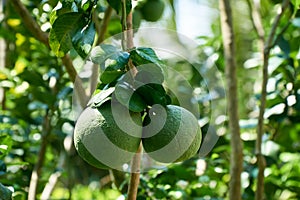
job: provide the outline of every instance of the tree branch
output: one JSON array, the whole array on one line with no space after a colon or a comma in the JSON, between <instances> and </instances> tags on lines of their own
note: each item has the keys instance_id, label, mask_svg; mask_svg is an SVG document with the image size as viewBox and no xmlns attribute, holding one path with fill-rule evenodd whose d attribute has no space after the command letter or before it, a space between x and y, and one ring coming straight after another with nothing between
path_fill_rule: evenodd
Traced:
<instances>
[{"instance_id":1,"label":"tree branch","mask_svg":"<svg viewBox=\"0 0 300 200\"><path fill-rule=\"evenodd\" d=\"M264 48L261 51L261 52L263 59L263 79L261 87L262 89L261 93L259 113L257 131L257 135L256 146L255 146L258 165L257 189L256 188L255 199L258 200L262 200L264 197L264 170L266 166L266 162L261 150L262 140L262 139L264 132L264 117L266 102L267 90L268 74L268 70L270 51L273 47L276 30L279 24L279 22L284 12L287 8L289 4L289 0L284 0L282 4L282 8L280 13L277 15L271 28L271 30L265 44L263 39L261 39L261 41L264 45L263 44ZM256 11L254 12L259 12L259 11L255 9ZM261 22L261 17L260 20Z\"/></svg>"},{"instance_id":2,"label":"tree branch","mask_svg":"<svg viewBox=\"0 0 300 200\"><path fill-rule=\"evenodd\" d=\"M142 147L142 143L140 143L140 145L137 151L132 160L131 165L131 171L130 180L128 188L127 197L128 200L136 200L138 191L138 188L140 180L140 167L141 159ZM134 46L133 38L132 21L132 12L131 10L127 16L126 5L126 0L122 0L122 32L123 30L122 37L122 46L123 50L129 50L133 48ZM130 72L134 78L137 73L137 69L129 59L128 65Z\"/></svg>"},{"instance_id":3,"label":"tree branch","mask_svg":"<svg viewBox=\"0 0 300 200\"><path fill-rule=\"evenodd\" d=\"M131 173L130 180L128 188L128 195L127 199L130 200L136 200L138 191L138 188L140 180L140 168L142 149L142 144L141 142L138 150L133 158L131 166Z\"/></svg>"},{"instance_id":4,"label":"tree branch","mask_svg":"<svg viewBox=\"0 0 300 200\"><path fill-rule=\"evenodd\" d=\"M97 45L98 45L103 42L105 38L105 34L107 30L108 26L112 13L113 10L111 6L108 6L104 14L104 18L103 18L101 26L99 30L98 31L99 35L98 33L98 38L96 44Z\"/></svg>"},{"instance_id":5,"label":"tree branch","mask_svg":"<svg viewBox=\"0 0 300 200\"><path fill-rule=\"evenodd\" d=\"M243 159L242 146L242 142L240 136L240 132L238 110L238 102L237 83L236 70L237 70L235 57L235 41L233 27L231 6L229 0L219 0L219 6L221 18L221 25L225 58L226 67L225 69L226 73L227 91L228 97L227 101L229 118L229 126L231 133L231 139L230 141L231 145L231 149L230 184L229 198L232 200L241 200L241 176Z\"/></svg>"},{"instance_id":6,"label":"tree branch","mask_svg":"<svg viewBox=\"0 0 300 200\"><path fill-rule=\"evenodd\" d=\"M61 177L62 173L61 171L57 171L51 174L45 187L44 188L40 198L42 200L46 200L50 199L50 197L52 193L59 178ZM56 168L58 169L62 169L64 165L66 160L66 155L64 151L60 152L59 160Z\"/></svg>"},{"instance_id":7,"label":"tree branch","mask_svg":"<svg viewBox=\"0 0 300 200\"><path fill-rule=\"evenodd\" d=\"M266 164L266 162L264 156L262 156L261 149L262 138L263 130L263 116L265 108L266 90L266 86L268 78L268 73L267 69L268 65L266 58L267 59L264 53L265 41L265 33L264 29L262 25L262 19L260 13L260 5L257 4L261 2L252 2L256 6L252 6L252 3L250 0L246 1L248 2L251 12L252 15L251 20L255 29L258 34L258 38L259 50L261 53L261 57L263 61L263 78L262 89L260 111L258 119L259 122L257 128L257 133L256 148L255 146L258 166L259 172L258 171L257 184L257 188L255 194L255 199L257 200L261 200L263 199L264 187L264 171Z\"/></svg>"},{"instance_id":8,"label":"tree branch","mask_svg":"<svg viewBox=\"0 0 300 200\"><path fill-rule=\"evenodd\" d=\"M44 121L43 123L41 145L38 156L38 160L34 167L34 168L32 172L29 187L28 196L28 200L35 200L36 198L36 192L42 167L45 159L46 150L48 143L48 137L51 131L51 124L50 120L49 111L47 111L47 113L45 117L44 116Z\"/></svg>"},{"instance_id":9,"label":"tree branch","mask_svg":"<svg viewBox=\"0 0 300 200\"><path fill-rule=\"evenodd\" d=\"M48 47L50 47L49 45L48 38L48 34L44 32L40 29L40 27L33 18L29 12L26 8L20 1L21 0L11 0L12 3L15 9L22 19L25 26L33 35L36 38L43 43Z\"/></svg>"},{"instance_id":10,"label":"tree branch","mask_svg":"<svg viewBox=\"0 0 300 200\"><path fill-rule=\"evenodd\" d=\"M96 25L96 30L98 34L96 45L98 45L102 43L104 41L106 32L109 24L112 13L113 10L111 6L108 6L104 14L104 17L100 25L97 14L97 12L94 12L94 14L93 19ZM99 67L97 64L93 64L92 69L92 73L90 85L90 95L92 95L97 86L98 81L99 77Z\"/></svg>"},{"instance_id":11,"label":"tree branch","mask_svg":"<svg viewBox=\"0 0 300 200\"><path fill-rule=\"evenodd\" d=\"M289 27L291 24L291 20L289 20L279 33L277 35L273 42L274 43L270 45L270 49L271 49L276 45L278 40L279 40L280 36L282 36Z\"/></svg>"},{"instance_id":12,"label":"tree branch","mask_svg":"<svg viewBox=\"0 0 300 200\"><path fill-rule=\"evenodd\" d=\"M266 41L265 50L264 48L264 53L268 53L269 55L270 50L271 50L274 38L275 38L276 30L279 24L279 22L283 15L286 9L288 8L290 0L283 0L282 5L281 11L276 17L271 28L271 30L268 37Z\"/></svg>"},{"instance_id":13,"label":"tree branch","mask_svg":"<svg viewBox=\"0 0 300 200\"><path fill-rule=\"evenodd\" d=\"M27 9L20 1L21 0L12 0L10 1L14 7L16 12L19 14L22 19L25 26L31 33L35 38L44 44L49 48L50 48L49 41L49 35L41 30L39 25L38 24L31 15ZM78 96L81 107L84 108L86 105L88 99L85 91L82 84L81 80L78 75L77 72L74 67L72 61L68 55L67 55L62 58L62 61L70 78L71 82L75 82L75 79L77 83L78 83L76 88L78 91L79 96Z\"/></svg>"},{"instance_id":14,"label":"tree branch","mask_svg":"<svg viewBox=\"0 0 300 200\"><path fill-rule=\"evenodd\" d=\"M253 25L254 29L256 32L258 36L259 40L259 47L261 52L263 52L265 40L265 33L261 18L260 9L260 1L254 1L252 4L251 0L247 0L248 5L251 13L251 21Z\"/></svg>"}]
</instances>

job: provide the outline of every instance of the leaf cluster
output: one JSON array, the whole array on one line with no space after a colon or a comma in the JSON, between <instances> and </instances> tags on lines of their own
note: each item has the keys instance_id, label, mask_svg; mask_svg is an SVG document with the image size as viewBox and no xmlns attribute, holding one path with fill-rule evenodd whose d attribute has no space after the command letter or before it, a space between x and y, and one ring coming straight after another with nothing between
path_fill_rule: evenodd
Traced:
<instances>
[{"instance_id":1,"label":"leaf cluster","mask_svg":"<svg viewBox=\"0 0 300 200\"><path fill-rule=\"evenodd\" d=\"M94 48L92 52L91 60L95 63L99 65L101 73L100 76L100 84L98 88L102 91L95 95L91 102L94 107L98 107L107 100L111 99L112 97L118 100L122 104L126 106L130 111L137 112L142 112L149 106L156 104L160 104L164 106L171 103L171 98L167 95L163 86L164 76L162 68L163 64L151 48L140 47L132 49L128 52L124 52L111 45L102 44L99 46ZM130 65L136 66L137 73L134 75Z\"/></svg>"}]
</instances>

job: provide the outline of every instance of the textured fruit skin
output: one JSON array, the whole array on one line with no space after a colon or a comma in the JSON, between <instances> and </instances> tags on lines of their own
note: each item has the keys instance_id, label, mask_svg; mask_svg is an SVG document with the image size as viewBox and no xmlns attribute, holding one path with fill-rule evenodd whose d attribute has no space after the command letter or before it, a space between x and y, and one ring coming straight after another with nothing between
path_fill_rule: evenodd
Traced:
<instances>
[{"instance_id":1,"label":"textured fruit skin","mask_svg":"<svg viewBox=\"0 0 300 200\"><path fill-rule=\"evenodd\" d=\"M133 29L137 29L139 28L141 23L142 17L141 11L139 9L135 9L133 12L132 18L133 24Z\"/></svg>"},{"instance_id":2,"label":"textured fruit skin","mask_svg":"<svg viewBox=\"0 0 300 200\"><path fill-rule=\"evenodd\" d=\"M129 162L138 148L140 144L142 132L142 121L140 113L130 113L131 119L138 125L131 129L132 133L128 134L119 128L112 115L111 104L107 102L102 105L98 109L89 107L84 110L76 122L74 133L74 141L75 147L80 156L87 162L94 167L106 169L108 168L121 169L123 164ZM129 118L122 118L125 124ZM116 105L120 107L120 104Z\"/></svg>"},{"instance_id":3,"label":"textured fruit skin","mask_svg":"<svg viewBox=\"0 0 300 200\"><path fill-rule=\"evenodd\" d=\"M164 4L162 0L147 0L141 7L141 11L144 19L151 22L155 22L155 21L159 20L163 13L164 9Z\"/></svg>"},{"instance_id":4,"label":"textured fruit skin","mask_svg":"<svg viewBox=\"0 0 300 200\"><path fill-rule=\"evenodd\" d=\"M197 120L193 114L187 110L181 107L172 105L168 105L166 108L166 116L167 116L162 129L156 134L151 132L151 128L143 131L143 135L142 142L145 152L147 152L150 157L159 162L166 163L183 161L188 159L195 155L200 147L201 144L202 134ZM150 124L153 123L153 127L157 127L165 119L159 114L152 116Z\"/></svg>"}]
</instances>

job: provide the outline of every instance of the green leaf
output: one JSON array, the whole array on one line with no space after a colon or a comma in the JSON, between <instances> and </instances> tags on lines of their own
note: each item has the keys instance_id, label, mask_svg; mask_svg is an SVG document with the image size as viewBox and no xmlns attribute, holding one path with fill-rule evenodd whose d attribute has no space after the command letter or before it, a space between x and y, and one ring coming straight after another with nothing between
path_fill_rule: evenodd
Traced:
<instances>
[{"instance_id":1,"label":"green leaf","mask_svg":"<svg viewBox=\"0 0 300 200\"><path fill-rule=\"evenodd\" d=\"M111 99L111 96L114 91L115 91L115 87L111 87L111 88L106 89L108 90L103 90L98 93L92 97L92 98L88 104L88 107L90 104L93 108L97 108L99 107L105 102L110 99Z\"/></svg>"},{"instance_id":2,"label":"green leaf","mask_svg":"<svg viewBox=\"0 0 300 200\"><path fill-rule=\"evenodd\" d=\"M136 91L143 99L149 106L151 106L155 104L159 104L165 106L171 103L170 100L170 98L166 93L162 85L158 84L150 83L152 84L141 84L141 86L136 89Z\"/></svg>"},{"instance_id":3,"label":"green leaf","mask_svg":"<svg viewBox=\"0 0 300 200\"><path fill-rule=\"evenodd\" d=\"M300 0L291 0L291 2L294 6L293 18L297 13L297 12L300 8Z\"/></svg>"},{"instance_id":4,"label":"green leaf","mask_svg":"<svg viewBox=\"0 0 300 200\"><path fill-rule=\"evenodd\" d=\"M7 155L10 151L13 144L12 138L8 135L6 134L2 134L4 135L0 135L0 142L1 140L0 147L0 159L1 159Z\"/></svg>"},{"instance_id":5,"label":"green leaf","mask_svg":"<svg viewBox=\"0 0 300 200\"><path fill-rule=\"evenodd\" d=\"M95 34L95 30L94 23L90 23L90 24L85 26L84 22L81 27L80 25L77 30L75 30L72 34L72 43L75 49L79 55L83 58L85 58L91 50L93 42L94 42ZM80 21L83 22L85 21ZM83 27L85 28L82 28Z\"/></svg>"},{"instance_id":6,"label":"green leaf","mask_svg":"<svg viewBox=\"0 0 300 200\"><path fill-rule=\"evenodd\" d=\"M124 69L129 60L129 53L125 52L118 51L118 52L114 53L116 54L111 55L109 59L111 60L111 61L107 63L105 67L106 67L106 70L117 70Z\"/></svg>"},{"instance_id":7,"label":"green leaf","mask_svg":"<svg viewBox=\"0 0 300 200\"><path fill-rule=\"evenodd\" d=\"M159 84L163 83L164 79L164 75L162 70L161 67L155 64L151 63L143 65L141 65L137 66L138 73L136 75L135 80L145 83L155 83Z\"/></svg>"},{"instance_id":8,"label":"green leaf","mask_svg":"<svg viewBox=\"0 0 300 200\"><path fill-rule=\"evenodd\" d=\"M119 70L105 70L103 74L100 77L100 81L105 84L108 84L113 82L123 75L124 73L123 71Z\"/></svg>"},{"instance_id":9,"label":"green leaf","mask_svg":"<svg viewBox=\"0 0 300 200\"><path fill-rule=\"evenodd\" d=\"M81 9L85 12L90 12L95 5L97 4L97 0L87 0L85 1L80 1L81 7Z\"/></svg>"},{"instance_id":10,"label":"green leaf","mask_svg":"<svg viewBox=\"0 0 300 200\"><path fill-rule=\"evenodd\" d=\"M91 54L91 58L94 63L100 64L100 70L101 74L100 79L102 83L107 84L112 82L119 78L121 75L125 73L125 67L129 60L129 53L120 51L113 46L111 45L103 44L99 46L98 46L93 49Z\"/></svg>"},{"instance_id":11,"label":"green leaf","mask_svg":"<svg viewBox=\"0 0 300 200\"><path fill-rule=\"evenodd\" d=\"M130 110L134 112L142 112L147 106L140 95L135 92L134 89L129 83L125 82L119 82L116 86L115 95L116 99Z\"/></svg>"},{"instance_id":12,"label":"green leaf","mask_svg":"<svg viewBox=\"0 0 300 200\"><path fill-rule=\"evenodd\" d=\"M291 0L291 2L295 7L296 10L300 8L299 5L300 7L300 0Z\"/></svg>"},{"instance_id":13,"label":"green leaf","mask_svg":"<svg viewBox=\"0 0 300 200\"><path fill-rule=\"evenodd\" d=\"M43 88L36 87L32 87L30 90L32 94L34 99L41 102L47 104L50 108L54 104L56 100L56 96L48 90L46 90Z\"/></svg>"},{"instance_id":14,"label":"green leaf","mask_svg":"<svg viewBox=\"0 0 300 200\"><path fill-rule=\"evenodd\" d=\"M0 176L4 176L2 175L6 174L7 170L6 164L1 160L0 161ZM0 150L0 155L1 157L2 153ZM0 149L1 151L1 146L3 145L0 145ZM1 191L0 194L1 196Z\"/></svg>"},{"instance_id":15,"label":"green leaf","mask_svg":"<svg viewBox=\"0 0 300 200\"><path fill-rule=\"evenodd\" d=\"M59 57L63 57L74 45L75 49L79 54L79 55L83 55L90 50L93 42L93 33L92 26L87 26L86 19L84 18L84 14L75 12L69 12L71 13L66 13L58 17L53 24L52 28L50 32L49 40L50 46L54 53ZM88 37L80 42L78 41L86 37Z\"/></svg>"},{"instance_id":16,"label":"green leaf","mask_svg":"<svg viewBox=\"0 0 300 200\"><path fill-rule=\"evenodd\" d=\"M119 51L115 46L107 44L101 44L98 46L94 47L91 53L91 59L94 63L99 64L103 64L107 58L108 59L111 56L115 54L115 53Z\"/></svg>"},{"instance_id":17,"label":"green leaf","mask_svg":"<svg viewBox=\"0 0 300 200\"><path fill-rule=\"evenodd\" d=\"M47 87L44 80L43 79L41 74L36 71L30 70L24 70L20 75L20 76L23 80L28 82L31 85L38 86L42 86Z\"/></svg>"},{"instance_id":18,"label":"green leaf","mask_svg":"<svg viewBox=\"0 0 300 200\"><path fill-rule=\"evenodd\" d=\"M290 53L290 47L289 43L283 36L279 36L278 41L277 39L277 44L284 53L286 58L288 58Z\"/></svg>"},{"instance_id":19,"label":"green leaf","mask_svg":"<svg viewBox=\"0 0 300 200\"><path fill-rule=\"evenodd\" d=\"M155 52L152 48L139 47L134 49L130 52L130 57L135 65L137 66L150 63L153 63L159 66L163 65L162 64L161 60L158 58Z\"/></svg>"},{"instance_id":20,"label":"green leaf","mask_svg":"<svg viewBox=\"0 0 300 200\"><path fill-rule=\"evenodd\" d=\"M54 22L57 18L57 17L66 13L73 12L78 12L78 8L75 2L67 1L60 1L58 5L54 8L50 14L50 23L53 24Z\"/></svg>"},{"instance_id":21,"label":"green leaf","mask_svg":"<svg viewBox=\"0 0 300 200\"><path fill-rule=\"evenodd\" d=\"M112 8L116 10L117 14L121 13L122 7L122 1L120 0L107 0L107 1ZM132 8L131 0L126 0L126 11L127 15L129 14Z\"/></svg>"},{"instance_id":22,"label":"green leaf","mask_svg":"<svg viewBox=\"0 0 300 200\"><path fill-rule=\"evenodd\" d=\"M0 191L1 199L4 200L8 200L12 199L12 192L6 187L0 183Z\"/></svg>"}]
</instances>

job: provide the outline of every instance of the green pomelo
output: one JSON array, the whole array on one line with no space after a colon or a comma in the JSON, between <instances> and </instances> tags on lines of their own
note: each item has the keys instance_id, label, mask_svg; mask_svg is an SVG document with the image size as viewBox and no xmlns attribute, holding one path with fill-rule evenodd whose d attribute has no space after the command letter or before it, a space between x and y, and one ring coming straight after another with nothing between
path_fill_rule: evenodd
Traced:
<instances>
[{"instance_id":1,"label":"green pomelo","mask_svg":"<svg viewBox=\"0 0 300 200\"><path fill-rule=\"evenodd\" d=\"M165 108L161 107L156 108L152 108L147 116L144 121L146 124L143 131L143 135L142 142L144 149L150 157L159 162L165 163L178 162L186 160L190 158L195 155L200 147L202 136L200 127L196 118L192 113L185 109L181 107L173 105L169 105Z\"/></svg>"},{"instance_id":2,"label":"green pomelo","mask_svg":"<svg viewBox=\"0 0 300 200\"><path fill-rule=\"evenodd\" d=\"M133 28L133 29L137 29L139 28L141 23L142 17L141 11L138 9L137 9L133 10L132 18Z\"/></svg>"},{"instance_id":3,"label":"green pomelo","mask_svg":"<svg viewBox=\"0 0 300 200\"><path fill-rule=\"evenodd\" d=\"M164 9L164 4L162 0L147 0L141 7L141 11L144 19L148 21L153 22L157 21L162 16Z\"/></svg>"},{"instance_id":4,"label":"green pomelo","mask_svg":"<svg viewBox=\"0 0 300 200\"><path fill-rule=\"evenodd\" d=\"M74 139L75 147L81 157L91 165L100 168L107 168L122 169L122 165L129 162L132 158L137 150L140 144L142 133L142 121L140 113L134 113L130 112L123 106L119 104L112 104L108 101L101 105L98 109L89 107L84 110L76 123L74 133ZM119 113L119 116L113 115L112 106L115 113ZM129 117L124 117L126 115L126 111Z\"/></svg>"}]
</instances>

